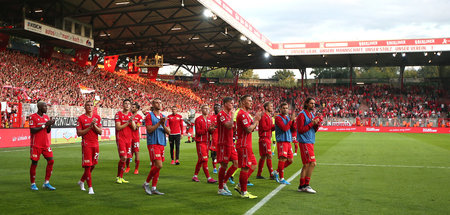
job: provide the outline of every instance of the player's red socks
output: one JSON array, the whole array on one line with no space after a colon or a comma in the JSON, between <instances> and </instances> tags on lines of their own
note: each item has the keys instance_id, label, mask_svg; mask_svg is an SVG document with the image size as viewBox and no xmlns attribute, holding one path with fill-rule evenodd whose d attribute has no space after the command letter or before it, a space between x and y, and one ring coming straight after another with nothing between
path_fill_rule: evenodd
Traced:
<instances>
[{"instance_id":1,"label":"player's red socks","mask_svg":"<svg viewBox=\"0 0 450 215\"><path fill-rule=\"evenodd\" d=\"M83 178L84 179L87 181L88 187L92 187L91 171L91 167L84 167L85 169L82 179L80 181L84 182Z\"/></svg>"},{"instance_id":2,"label":"player's red socks","mask_svg":"<svg viewBox=\"0 0 450 215\"><path fill-rule=\"evenodd\" d=\"M299 144L297 143L293 144L295 145L295 153L297 153L298 152Z\"/></svg>"},{"instance_id":3,"label":"player's red socks","mask_svg":"<svg viewBox=\"0 0 450 215\"><path fill-rule=\"evenodd\" d=\"M146 182L149 183L152 178L154 179L157 173L159 173L159 169L155 166L152 166L147 178Z\"/></svg>"},{"instance_id":4,"label":"player's red socks","mask_svg":"<svg viewBox=\"0 0 450 215\"><path fill-rule=\"evenodd\" d=\"M300 178L300 186L304 186L305 184L305 178Z\"/></svg>"},{"instance_id":5,"label":"player's red socks","mask_svg":"<svg viewBox=\"0 0 450 215\"><path fill-rule=\"evenodd\" d=\"M261 176L264 165L264 161L266 161L260 158L258 163L258 167L257 176Z\"/></svg>"},{"instance_id":6,"label":"player's red socks","mask_svg":"<svg viewBox=\"0 0 450 215\"><path fill-rule=\"evenodd\" d=\"M291 163L292 165L292 161L287 160L286 162L285 160L285 163L284 168L288 167Z\"/></svg>"},{"instance_id":7,"label":"player's red socks","mask_svg":"<svg viewBox=\"0 0 450 215\"><path fill-rule=\"evenodd\" d=\"M47 161L46 173L45 180L48 181L49 181L50 178L52 173L53 168L54 160L51 160Z\"/></svg>"},{"instance_id":8,"label":"player's red socks","mask_svg":"<svg viewBox=\"0 0 450 215\"><path fill-rule=\"evenodd\" d=\"M123 162L120 160L118 164L118 172L117 177L122 178L123 178L124 169L125 165L125 162Z\"/></svg>"},{"instance_id":9,"label":"player's red socks","mask_svg":"<svg viewBox=\"0 0 450 215\"><path fill-rule=\"evenodd\" d=\"M30 167L30 178L31 184L35 183L36 169L37 167L38 166L32 163Z\"/></svg>"},{"instance_id":10,"label":"player's red socks","mask_svg":"<svg viewBox=\"0 0 450 215\"><path fill-rule=\"evenodd\" d=\"M228 179L232 176L237 169L238 168L233 165L230 166L232 167L229 167L227 172L226 173L225 178L224 176L224 181L222 182L226 183Z\"/></svg>"},{"instance_id":11,"label":"player's red socks","mask_svg":"<svg viewBox=\"0 0 450 215\"><path fill-rule=\"evenodd\" d=\"M126 168L129 168L130 160L130 158L127 158L126 161Z\"/></svg>"},{"instance_id":12,"label":"player's red socks","mask_svg":"<svg viewBox=\"0 0 450 215\"><path fill-rule=\"evenodd\" d=\"M272 177L272 173L274 170L273 171L272 159L266 159L266 163L270 174Z\"/></svg>"},{"instance_id":13,"label":"player's red socks","mask_svg":"<svg viewBox=\"0 0 450 215\"><path fill-rule=\"evenodd\" d=\"M160 169L156 168L157 170L157 171L153 177L152 182L152 187L156 187L157 185L157 184L159 177L160 173L159 175Z\"/></svg>"},{"instance_id":14,"label":"player's red socks","mask_svg":"<svg viewBox=\"0 0 450 215\"><path fill-rule=\"evenodd\" d=\"M218 179L219 183L219 189L223 189L224 179L226 171L226 167L225 169L222 165L219 169Z\"/></svg>"},{"instance_id":15,"label":"player's red socks","mask_svg":"<svg viewBox=\"0 0 450 215\"><path fill-rule=\"evenodd\" d=\"M283 161L279 160L278 163L278 168L277 170L279 174L281 180L282 177L283 179L284 177L284 171L285 161Z\"/></svg>"},{"instance_id":16,"label":"player's red socks","mask_svg":"<svg viewBox=\"0 0 450 215\"><path fill-rule=\"evenodd\" d=\"M254 169L249 168L248 173L247 179L250 178L250 177L254 171Z\"/></svg>"},{"instance_id":17,"label":"player's red socks","mask_svg":"<svg viewBox=\"0 0 450 215\"><path fill-rule=\"evenodd\" d=\"M194 175L198 175L199 172L202 164L202 161L199 159L196 165Z\"/></svg>"},{"instance_id":18,"label":"player's red socks","mask_svg":"<svg viewBox=\"0 0 450 215\"><path fill-rule=\"evenodd\" d=\"M139 168L139 166L140 160L135 160L135 169L138 170Z\"/></svg>"},{"instance_id":19,"label":"player's red socks","mask_svg":"<svg viewBox=\"0 0 450 215\"><path fill-rule=\"evenodd\" d=\"M310 182L310 177L305 177L305 185L308 186Z\"/></svg>"},{"instance_id":20,"label":"player's red socks","mask_svg":"<svg viewBox=\"0 0 450 215\"><path fill-rule=\"evenodd\" d=\"M210 177L209 171L208 168L208 164L207 163L209 162L205 161L203 163L203 170L207 179Z\"/></svg>"},{"instance_id":21,"label":"player's red socks","mask_svg":"<svg viewBox=\"0 0 450 215\"><path fill-rule=\"evenodd\" d=\"M239 181L240 183L241 189L241 193L245 192L246 190L247 192L248 175L249 177L248 173L250 172L246 172L241 170L240 173Z\"/></svg>"}]
</instances>

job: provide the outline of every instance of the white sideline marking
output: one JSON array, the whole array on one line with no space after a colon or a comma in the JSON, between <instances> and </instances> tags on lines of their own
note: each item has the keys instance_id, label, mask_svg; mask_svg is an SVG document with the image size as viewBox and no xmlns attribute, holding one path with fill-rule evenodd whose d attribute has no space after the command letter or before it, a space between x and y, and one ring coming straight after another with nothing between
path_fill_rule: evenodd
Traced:
<instances>
[{"instance_id":1,"label":"white sideline marking","mask_svg":"<svg viewBox=\"0 0 450 215\"><path fill-rule=\"evenodd\" d=\"M75 145L61 146L58 146L51 149L67 148L77 147L81 147L81 145L77 145L79 144ZM23 149L12 150L0 151L1 152L12 152L23 151L27 151L31 150L28 148L30 147ZM99 145L115 144L116 143L103 143Z\"/></svg>"},{"instance_id":2,"label":"white sideline marking","mask_svg":"<svg viewBox=\"0 0 450 215\"><path fill-rule=\"evenodd\" d=\"M245 213L245 215L252 215L266 203L282 189L287 185L284 184L282 184L280 185L270 193L266 196L259 202ZM298 176L299 176L301 172L301 168L300 170L290 177L287 181L290 182Z\"/></svg>"},{"instance_id":3,"label":"white sideline marking","mask_svg":"<svg viewBox=\"0 0 450 215\"><path fill-rule=\"evenodd\" d=\"M337 166L353 166L372 167L387 167L406 168L425 168L446 169L450 169L450 166L417 166L399 165L388 165L370 164L359 164L341 163L343 164L335 163L318 163L318 165L322 165Z\"/></svg>"},{"instance_id":4,"label":"white sideline marking","mask_svg":"<svg viewBox=\"0 0 450 215\"><path fill-rule=\"evenodd\" d=\"M405 168L421 168L440 169L450 169L450 166L419 166L397 165L390 165L368 164L360 164L340 163L318 163L318 165L331 166L350 166L371 167L384 167ZM245 213L245 215L251 215L253 214L265 204L282 189L287 186L283 184L279 186L266 196L259 202ZM300 174L301 170L297 172L287 180L290 182Z\"/></svg>"}]
</instances>

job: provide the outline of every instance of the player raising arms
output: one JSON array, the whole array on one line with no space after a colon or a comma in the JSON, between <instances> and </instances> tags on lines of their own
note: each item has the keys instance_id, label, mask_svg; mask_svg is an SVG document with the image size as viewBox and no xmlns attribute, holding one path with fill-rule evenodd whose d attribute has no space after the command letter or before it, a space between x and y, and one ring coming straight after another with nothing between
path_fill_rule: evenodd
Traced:
<instances>
[{"instance_id":1,"label":"player raising arms","mask_svg":"<svg viewBox=\"0 0 450 215\"><path fill-rule=\"evenodd\" d=\"M287 103L284 102L280 104L280 114L275 117L275 128L277 144L278 160L279 158L278 165L278 169L273 174L277 182L284 184L289 185L290 183L284 179L284 169L290 165L293 161L293 155L291 142L292 140L291 129L294 115L294 111L291 116L292 117L288 117L289 107Z\"/></svg>"},{"instance_id":2,"label":"player raising arms","mask_svg":"<svg viewBox=\"0 0 450 215\"><path fill-rule=\"evenodd\" d=\"M252 150L252 133L255 129L259 122L261 118L261 113L259 112L255 115L254 120L248 113L251 109L253 104L251 95L243 95L240 100L241 104L241 108L238 113L236 118L237 134L237 141L236 146L238 154L238 164L239 168L241 168L239 181L240 189L238 184L235 189L240 193L242 198L248 198L253 199L258 197L251 194L247 191L247 187L248 179L255 169L257 164L256 159Z\"/></svg>"},{"instance_id":3,"label":"player raising arms","mask_svg":"<svg viewBox=\"0 0 450 215\"><path fill-rule=\"evenodd\" d=\"M238 167L237 159L237 154L236 149L233 142L233 110L234 102L233 98L229 97L225 97L223 100L223 109L218 115L217 123L218 135L218 142L217 161L222 165L219 169L219 176L218 194L220 195L231 196L231 193L225 184L227 180L235 171ZM228 162L233 161L232 166L227 170Z\"/></svg>"},{"instance_id":4,"label":"player raising arms","mask_svg":"<svg viewBox=\"0 0 450 215\"><path fill-rule=\"evenodd\" d=\"M152 106L153 110L146 115L145 119L145 123L147 131L147 146L152 166L147 178L143 186L144 190L148 195L155 194L160 195L164 195L164 193L159 192L156 188L162 164L165 160L164 155L164 148L166 145L166 134L170 134L170 130L167 126L167 120L166 116L161 113L162 108L161 99L156 97L152 102ZM150 188L149 184L152 179L152 187Z\"/></svg>"},{"instance_id":5,"label":"player raising arms","mask_svg":"<svg viewBox=\"0 0 450 215\"><path fill-rule=\"evenodd\" d=\"M270 178L273 179L273 175L272 174L273 170L272 161L272 154L271 145L272 133L275 129L271 115L273 111L273 102L267 102L263 105L265 112L261 118L259 125L258 131L259 137L259 153L261 157L258 163L258 170L256 178L259 179L266 179L261 175L264 165L265 160L269 170Z\"/></svg>"},{"instance_id":6,"label":"player raising arms","mask_svg":"<svg viewBox=\"0 0 450 215\"><path fill-rule=\"evenodd\" d=\"M84 190L85 192L84 183L86 179L88 186L89 190L88 194L94 194L92 183L92 172L98 162L99 154L99 146L98 135L102 135L102 130L101 119L99 115L93 113L94 105L92 101L87 101L84 106L85 110L85 114L78 117L76 131L77 129L77 135L82 137L81 147L82 145L82 166L85 170L78 184L83 192Z\"/></svg>"},{"instance_id":7,"label":"player raising arms","mask_svg":"<svg viewBox=\"0 0 450 215\"><path fill-rule=\"evenodd\" d=\"M209 117L209 118L211 122L214 127L210 140L210 144L209 148L211 152L211 159L213 167L213 173L217 174L216 164L217 162L217 152L218 136L217 121L217 117L221 109L221 108L220 104L215 104L214 107L214 114Z\"/></svg>"},{"instance_id":8,"label":"player raising arms","mask_svg":"<svg viewBox=\"0 0 450 215\"><path fill-rule=\"evenodd\" d=\"M136 124L134 123L132 114L130 110L131 103L132 102L128 99L123 100L123 110L116 113L115 118L116 140L117 145L120 159L118 165L118 171L116 181L116 183L122 184L123 183L127 183L129 182L123 179L123 175L125 168L127 156L131 156L132 132L136 128Z\"/></svg>"},{"instance_id":9,"label":"player raising arms","mask_svg":"<svg viewBox=\"0 0 450 215\"><path fill-rule=\"evenodd\" d=\"M314 116L313 112L315 108L315 100L312 98L307 98L304 103L304 110L300 112L296 120L297 123L298 139L300 143L300 150L302 159L303 167L301 170L300 179L300 184L297 191L301 192L316 193L316 191L309 186L310 180L313 170L316 165L316 161L314 152L315 134L318 130L321 122L320 118Z\"/></svg>"},{"instance_id":10,"label":"player raising arms","mask_svg":"<svg viewBox=\"0 0 450 215\"><path fill-rule=\"evenodd\" d=\"M202 115L195 119L195 133L196 131L195 137L196 147L197 149L198 161L196 165L194 175L191 181L199 182L198 174L202 166L208 183L216 183L217 181L212 178L209 173L208 166L208 142L210 134L214 129L211 123L210 119L208 119L209 109L208 105L202 105L201 109Z\"/></svg>"},{"instance_id":11,"label":"player raising arms","mask_svg":"<svg viewBox=\"0 0 450 215\"><path fill-rule=\"evenodd\" d=\"M129 165L132 157L133 157L133 153L135 156L135 167L134 174L138 174L139 173L138 168L139 170L140 157L139 157L140 137L140 133L139 129L142 124L143 117L140 114L136 113L140 110L140 105L136 102L131 105L131 112L134 116L133 120L136 126L132 131L132 139L131 152L131 156L127 158L126 164L126 168L125 173L128 173L130 169Z\"/></svg>"},{"instance_id":12,"label":"player raising arms","mask_svg":"<svg viewBox=\"0 0 450 215\"><path fill-rule=\"evenodd\" d=\"M30 156L31 162L30 173L31 189L34 190L38 190L38 189L35 183L35 178L37 165L42 153L47 162L46 173L45 178L45 182L42 187L45 189L52 190L56 190L49 182L52 172L54 163L52 150L50 146L51 142L48 134L51 132L51 127L55 122L55 120L51 119L46 115L47 109L47 104L41 101L37 103L38 111L30 116L30 131L31 135L30 148Z\"/></svg>"}]
</instances>

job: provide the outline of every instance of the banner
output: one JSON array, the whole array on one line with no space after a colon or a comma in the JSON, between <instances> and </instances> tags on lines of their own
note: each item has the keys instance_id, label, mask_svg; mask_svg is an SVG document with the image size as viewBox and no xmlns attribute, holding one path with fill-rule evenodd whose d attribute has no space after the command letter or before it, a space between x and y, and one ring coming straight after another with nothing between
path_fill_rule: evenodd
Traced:
<instances>
[{"instance_id":1,"label":"banner","mask_svg":"<svg viewBox=\"0 0 450 215\"><path fill-rule=\"evenodd\" d=\"M80 90L81 93L84 94L91 93L95 92L95 90L91 88L85 86L81 84L78 85L78 86Z\"/></svg>"},{"instance_id":2,"label":"banner","mask_svg":"<svg viewBox=\"0 0 450 215\"><path fill-rule=\"evenodd\" d=\"M9 34L6 34L0 33L0 51L2 51L6 50L6 48L9 42L9 36L10 38Z\"/></svg>"},{"instance_id":3,"label":"banner","mask_svg":"<svg viewBox=\"0 0 450 215\"><path fill-rule=\"evenodd\" d=\"M91 50L83 48L84 49L76 49L76 53L75 58L78 65L82 67L86 66L86 64L88 60L89 55Z\"/></svg>"},{"instance_id":4,"label":"banner","mask_svg":"<svg viewBox=\"0 0 450 215\"><path fill-rule=\"evenodd\" d=\"M112 55L114 56L105 56L104 59L104 67L106 71L113 72L115 71L115 68L117 64L118 58L120 56L116 55Z\"/></svg>"},{"instance_id":5,"label":"banner","mask_svg":"<svg viewBox=\"0 0 450 215\"><path fill-rule=\"evenodd\" d=\"M39 34L54 38L61 40L66 41L73 43L91 48L94 48L94 40L91 38L89 38L78 35L49 26L33 21L25 19L24 20L24 30L30 31Z\"/></svg>"},{"instance_id":6,"label":"banner","mask_svg":"<svg viewBox=\"0 0 450 215\"><path fill-rule=\"evenodd\" d=\"M158 76L159 67L149 67L148 70L148 78L152 81L156 81L157 76Z\"/></svg>"},{"instance_id":7,"label":"banner","mask_svg":"<svg viewBox=\"0 0 450 215\"><path fill-rule=\"evenodd\" d=\"M426 127L352 127L330 126L324 126L319 128L320 133L321 132L358 132L381 133L433 133L450 134L450 128Z\"/></svg>"},{"instance_id":8,"label":"banner","mask_svg":"<svg viewBox=\"0 0 450 215\"><path fill-rule=\"evenodd\" d=\"M51 45L43 43L40 44L39 55L40 57L47 60L50 60L53 53L53 51L54 47Z\"/></svg>"}]
</instances>

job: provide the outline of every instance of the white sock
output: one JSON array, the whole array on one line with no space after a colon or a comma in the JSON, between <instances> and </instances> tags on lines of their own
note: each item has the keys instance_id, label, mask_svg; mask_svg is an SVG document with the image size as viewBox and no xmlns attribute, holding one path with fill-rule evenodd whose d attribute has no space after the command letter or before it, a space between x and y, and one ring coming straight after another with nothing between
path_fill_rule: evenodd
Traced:
<instances>
[{"instance_id":1,"label":"white sock","mask_svg":"<svg viewBox=\"0 0 450 215\"><path fill-rule=\"evenodd\" d=\"M212 177L208 177L208 180L212 179L210 178Z\"/></svg>"},{"instance_id":2,"label":"white sock","mask_svg":"<svg viewBox=\"0 0 450 215\"><path fill-rule=\"evenodd\" d=\"M152 190L156 190L156 186L152 186Z\"/></svg>"},{"instance_id":3,"label":"white sock","mask_svg":"<svg viewBox=\"0 0 450 215\"><path fill-rule=\"evenodd\" d=\"M198 175L194 175L193 177L198 177Z\"/></svg>"},{"instance_id":4,"label":"white sock","mask_svg":"<svg viewBox=\"0 0 450 215\"><path fill-rule=\"evenodd\" d=\"M33 185L35 185L35 183L30 184Z\"/></svg>"},{"instance_id":5,"label":"white sock","mask_svg":"<svg viewBox=\"0 0 450 215\"><path fill-rule=\"evenodd\" d=\"M49 180L45 180L45 184L48 184L49 182Z\"/></svg>"},{"instance_id":6,"label":"white sock","mask_svg":"<svg viewBox=\"0 0 450 215\"><path fill-rule=\"evenodd\" d=\"M149 185L149 183L145 182L144 183L145 186Z\"/></svg>"}]
</instances>

